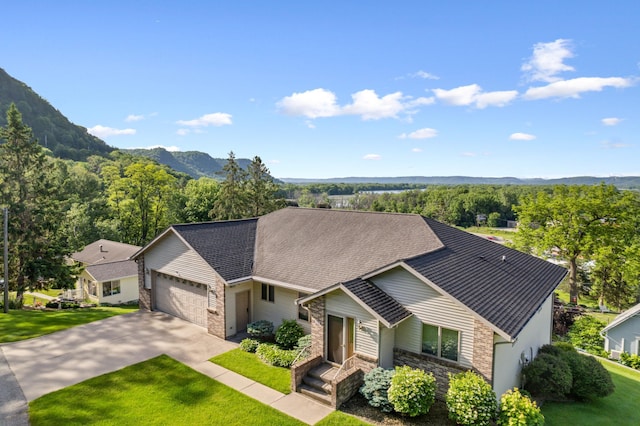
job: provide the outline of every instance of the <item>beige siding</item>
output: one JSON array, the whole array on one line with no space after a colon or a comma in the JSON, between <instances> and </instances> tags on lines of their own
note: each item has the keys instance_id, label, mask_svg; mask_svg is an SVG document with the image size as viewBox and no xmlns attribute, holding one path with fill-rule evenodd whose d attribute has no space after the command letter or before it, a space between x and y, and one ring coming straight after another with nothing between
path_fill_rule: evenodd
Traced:
<instances>
[{"instance_id":1,"label":"beige siding","mask_svg":"<svg viewBox=\"0 0 640 426\"><path fill-rule=\"evenodd\" d=\"M145 260L145 268L151 270L178 277L183 279L213 286L215 271L198 255L192 250L174 234L169 232L165 237L155 243L152 248L145 252L144 256ZM151 279L151 274L145 274L145 286L150 288L151 283L147 281Z\"/></svg>"},{"instance_id":2,"label":"beige siding","mask_svg":"<svg viewBox=\"0 0 640 426\"><path fill-rule=\"evenodd\" d=\"M525 356L529 360L537 355L538 349L542 346L551 342L552 308L553 310L552 295L544 303L539 310L519 334L515 343L508 343L495 335L494 339L497 344L495 346L494 363L495 367L494 372L493 387L498 398L507 390L516 386L520 387L520 375L522 366L521 359L521 355Z\"/></svg>"},{"instance_id":3,"label":"beige siding","mask_svg":"<svg viewBox=\"0 0 640 426\"><path fill-rule=\"evenodd\" d=\"M105 303L116 304L123 303L139 299L138 279L136 275L132 277L124 278L120 279L120 293L115 295L107 296L102 296L102 283L100 283L99 294L99 299L100 303Z\"/></svg>"},{"instance_id":4,"label":"beige siding","mask_svg":"<svg viewBox=\"0 0 640 426\"><path fill-rule=\"evenodd\" d=\"M440 294L427 284L423 282L405 270L399 267L371 279L372 281L384 291L406 307L414 316L407 319L400 324L395 334L395 343L398 348L417 353L421 353L422 323L426 323L459 331L460 335L460 357L459 362L462 366L471 367L473 362L473 341L474 321L471 313L446 296Z\"/></svg>"},{"instance_id":5,"label":"beige siding","mask_svg":"<svg viewBox=\"0 0 640 426\"><path fill-rule=\"evenodd\" d=\"M337 290L327 295L326 300L326 312L330 314L354 318L356 324L355 343L354 351L359 353L370 356L376 359L378 358L378 343L379 339L378 322L370 313L365 310L350 297L340 290Z\"/></svg>"},{"instance_id":6,"label":"beige siding","mask_svg":"<svg viewBox=\"0 0 640 426\"><path fill-rule=\"evenodd\" d=\"M225 322L227 326L226 335L229 336L236 334L236 303L235 294L252 289L252 282L241 284L225 289L226 293L225 301L226 305L225 310L226 321ZM250 316L249 320L250 322L255 320L254 305L250 296L249 308L250 310Z\"/></svg>"},{"instance_id":7,"label":"beige siding","mask_svg":"<svg viewBox=\"0 0 640 426\"><path fill-rule=\"evenodd\" d=\"M285 320L296 319L308 335L310 332L310 324L306 321L298 320L298 309L295 300L298 299L298 292L296 291L276 286L274 286L274 302L265 301L261 299L261 283L255 282L253 286L252 297L252 304L254 308L252 317L252 321L261 320L267 320L273 322L275 329Z\"/></svg>"}]
</instances>

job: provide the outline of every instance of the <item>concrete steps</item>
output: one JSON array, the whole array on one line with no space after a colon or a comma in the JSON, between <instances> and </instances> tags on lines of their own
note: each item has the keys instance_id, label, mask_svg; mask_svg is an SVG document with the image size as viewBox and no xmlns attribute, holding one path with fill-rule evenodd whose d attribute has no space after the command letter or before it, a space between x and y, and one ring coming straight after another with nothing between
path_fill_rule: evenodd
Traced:
<instances>
[{"instance_id":1,"label":"concrete steps","mask_svg":"<svg viewBox=\"0 0 640 426\"><path fill-rule=\"evenodd\" d=\"M324 363L309 371L309 372L303 379L303 383L300 389L300 393L310 397L324 404L331 405L332 390L331 381L338 371L338 368L328 364Z\"/></svg>"}]
</instances>

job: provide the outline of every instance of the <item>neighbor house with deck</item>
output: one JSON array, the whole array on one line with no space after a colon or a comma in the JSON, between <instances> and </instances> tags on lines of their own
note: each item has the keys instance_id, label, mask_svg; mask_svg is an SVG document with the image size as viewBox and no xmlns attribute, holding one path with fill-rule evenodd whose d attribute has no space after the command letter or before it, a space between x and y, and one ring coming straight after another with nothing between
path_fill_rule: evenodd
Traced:
<instances>
[{"instance_id":1,"label":"neighbor house with deck","mask_svg":"<svg viewBox=\"0 0 640 426\"><path fill-rule=\"evenodd\" d=\"M490 382L498 395L520 383L520 368L536 355L539 347L551 342L553 292L567 272L564 268L419 215L295 208L286 208L254 219L173 225L132 257L138 262L141 309L160 310L207 328L210 334L226 339L243 332L250 321L269 320L277 326L285 319L296 319L312 337L312 356L292 367L293 390L313 394L337 407L357 389L364 373L375 367L392 368L397 365L408 365L434 372L438 383L438 394L442 397L448 386L447 373L474 370Z\"/></svg>"},{"instance_id":2,"label":"neighbor house with deck","mask_svg":"<svg viewBox=\"0 0 640 426\"><path fill-rule=\"evenodd\" d=\"M615 359L619 359L621 353L624 352L631 354L640 355L640 303L617 315L601 332L605 340L604 344L605 350L611 353L611 357Z\"/></svg>"}]
</instances>

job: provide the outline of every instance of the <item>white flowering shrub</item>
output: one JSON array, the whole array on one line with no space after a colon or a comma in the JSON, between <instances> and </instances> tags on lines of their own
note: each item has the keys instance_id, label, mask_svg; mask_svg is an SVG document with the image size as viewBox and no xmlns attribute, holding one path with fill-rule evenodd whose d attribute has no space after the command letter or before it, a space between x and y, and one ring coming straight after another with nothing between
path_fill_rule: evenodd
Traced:
<instances>
[{"instance_id":1,"label":"white flowering shrub","mask_svg":"<svg viewBox=\"0 0 640 426\"><path fill-rule=\"evenodd\" d=\"M495 418L497 410L497 405L496 396L491 386L479 375L471 371L455 374L449 374L449 388L446 395L446 402L449 412L449 418L455 421L460 425L473 425L481 426L490 424L491 420Z\"/></svg>"},{"instance_id":2,"label":"white flowering shrub","mask_svg":"<svg viewBox=\"0 0 640 426\"><path fill-rule=\"evenodd\" d=\"M540 426L544 425L544 417L541 412L535 401L531 401L529 397L520 393L517 387L512 390L509 390L501 396L500 409L497 423L501 426Z\"/></svg>"},{"instance_id":3,"label":"white flowering shrub","mask_svg":"<svg viewBox=\"0 0 640 426\"><path fill-rule=\"evenodd\" d=\"M428 373L423 370L417 369L413 369L408 366L395 367L395 373L391 380L391 384L387 392L389 401L396 412L412 417L418 416L428 413L435 400L436 381L432 373Z\"/></svg>"}]
</instances>

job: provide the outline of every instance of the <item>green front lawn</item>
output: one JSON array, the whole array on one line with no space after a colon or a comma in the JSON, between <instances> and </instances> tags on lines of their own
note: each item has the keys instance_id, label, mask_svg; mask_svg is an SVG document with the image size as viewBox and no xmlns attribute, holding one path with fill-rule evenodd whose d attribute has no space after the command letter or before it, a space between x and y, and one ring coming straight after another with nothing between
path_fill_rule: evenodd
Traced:
<instances>
[{"instance_id":1,"label":"green front lawn","mask_svg":"<svg viewBox=\"0 0 640 426\"><path fill-rule=\"evenodd\" d=\"M285 394L290 394L291 373L290 369L268 365L263 362L253 353L246 352L241 349L237 348L236 349L226 352L210 359L210 361L225 368Z\"/></svg>"},{"instance_id":2,"label":"green front lawn","mask_svg":"<svg viewBox=\"0 0 640 426\"><path fill-rule=\"evenodd\" d=\"M114 316L132 312L138 310L138 306L128 306L126 307L105 307L59 310L11 310L6 314L0 311L0 329L2 332L0 335L0 343L12 342L37 337L76 326Z\"/></svg>"},{"instance_id":3,"label":"green front lawn","mask_svg":"<svg viewBox=\"0 0 640 426\"><path fill-rule=\"evenodd\" d=\"M165 355L112 372L43 396L31 402L29 406L30 421L32 426L47 425L207 425L211 424L238 425L303 425L305 424L251 398L204 375Z\"/></svg>"},{"instance_id":4,"label":"green front lawn","mask_svg":"<svg viewBox=\"0 0 640 426\"><path fill-rule=\"evenodd\" d=\"M640 401L640 373L623 367L616 363L608 361L602 361L604 366L611 374L615 387L615 392L608 397L596 399L592 402L576 403L554 403L548 402L543 405L542 410L546 420L545 424L550 426L557 425L605 426L609 425L613 426L622 424L629 425L640 425L640 410L638 410L638 401Z\"/></svg>"}]
</instances>

